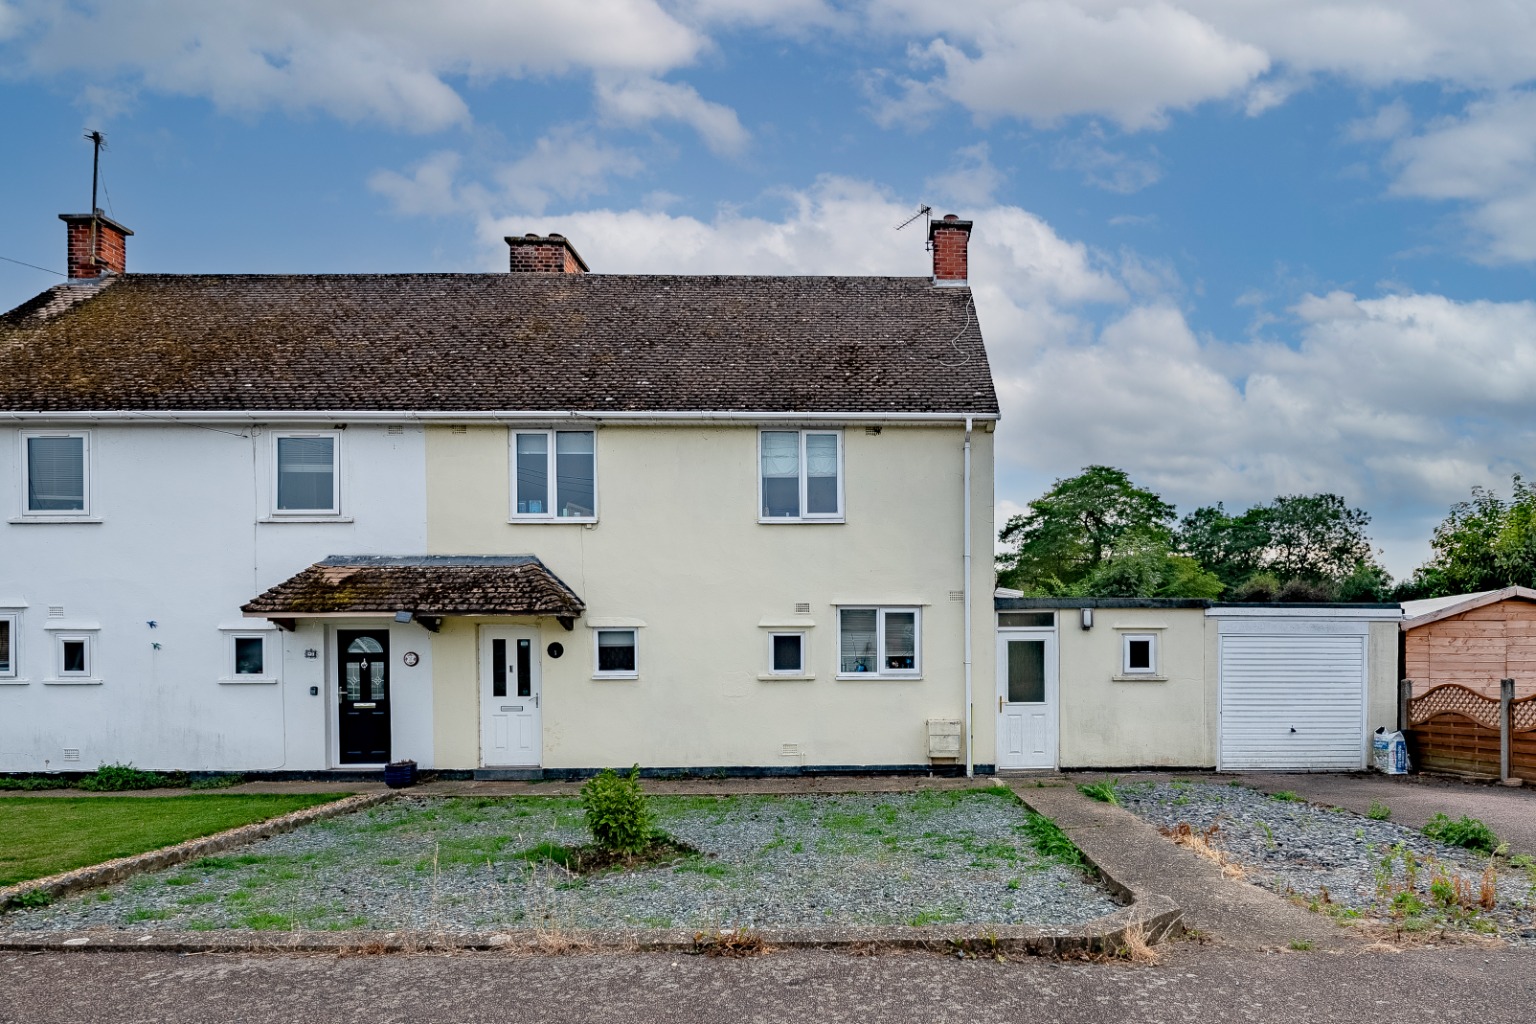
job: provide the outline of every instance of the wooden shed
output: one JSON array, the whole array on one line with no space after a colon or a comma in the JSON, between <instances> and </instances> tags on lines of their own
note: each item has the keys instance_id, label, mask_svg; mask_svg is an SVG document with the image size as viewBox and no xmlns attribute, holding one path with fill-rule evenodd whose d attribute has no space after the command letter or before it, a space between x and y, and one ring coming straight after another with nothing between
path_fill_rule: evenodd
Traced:
<instances>
[{"instance_id":1,"label":"wooden shed","mask_svg":"<svg viewBox=\"0 0 1536 1024\"><path fill-rule=\"evenodd\" d=\"M1433 687L1454 683L1495 701L1500 698L1500 679L1514 678L1517 698L1536 694L1536 589L1510 587L1499 590L1403 603L1401 677L1413 680L1413 696L1420 696Z\"/></svg>"}]
</instances>

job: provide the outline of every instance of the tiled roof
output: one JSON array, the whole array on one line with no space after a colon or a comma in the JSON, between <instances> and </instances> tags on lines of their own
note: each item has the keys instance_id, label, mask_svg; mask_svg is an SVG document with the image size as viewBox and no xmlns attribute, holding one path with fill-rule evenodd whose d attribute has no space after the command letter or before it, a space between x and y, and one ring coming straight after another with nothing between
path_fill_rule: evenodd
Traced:
<instances>
[{"instance_id":1,"label":"tiled roof","mask_svg":"<svg viewBox=\"0 0 1536 1024\"><path fill-rule=\"evenodd\" d=\"M312 566L243 605L242 612L276 618L321 614L413 611L419 616L504 615L581 616L585 606L579 597L533 555L511 556L419 556L398 558L379 556L334 556Z\"/></svg>"},{"instance_id":2,"label":"tiled roof","mask_svg":"<svg viewBox=\"0 0 1536 1024\"><path fill-rule=\"evenodd\" d=\"M495 274L335 275L127 275L104 286L61 285L0 317L0 411L538 411L925 412L995 414L998 406L969 288L935 287L927 278Z\"/></svg>"}]
</instances>

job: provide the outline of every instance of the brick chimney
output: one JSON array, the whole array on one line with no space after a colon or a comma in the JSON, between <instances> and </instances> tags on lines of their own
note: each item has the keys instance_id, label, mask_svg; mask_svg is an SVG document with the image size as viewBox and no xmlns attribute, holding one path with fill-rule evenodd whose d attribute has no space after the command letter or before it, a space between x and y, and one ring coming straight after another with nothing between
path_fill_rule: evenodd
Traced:
<instances>
[{"instance_id":1,"label":"brick chimney","mask_svg":"<svg viewBox=\"0 0 1536 1024\"><path fill-rule=\"evenodd\" d=\"M510 235L504 239L510 248L510 273L527 273L581 274L587 272L589 268L568 240L560 234L552 233L546 237L531 233L519 237Z\"/></svg>"},{"instance_id":2,"label":"brick chimney","mask_svg":"<svg viewBox=\"0 0 1536 1024\"><path fill-rule=\"evenodd\" d=\"M968 244L973 222L968 220L960 220L955 214L949 214L940 219L929 223L929 236L933 257L933 277L935 285L946 286L964 286L968 284Z\"/></svg>"},{"instance_id":3,"label":"brick chimney","mask_svg":"<svg viewBox=\"0 0 1536 1024\"><path fill-rule=\"evenodd\" d=\"M68 254L67 263L68 279L94 278L108 272L120 275L126 272L126 237L133 235L131 231L98 211L94 217L90 214L59 214L67 226Z\"/></svg>"}]
</instances>

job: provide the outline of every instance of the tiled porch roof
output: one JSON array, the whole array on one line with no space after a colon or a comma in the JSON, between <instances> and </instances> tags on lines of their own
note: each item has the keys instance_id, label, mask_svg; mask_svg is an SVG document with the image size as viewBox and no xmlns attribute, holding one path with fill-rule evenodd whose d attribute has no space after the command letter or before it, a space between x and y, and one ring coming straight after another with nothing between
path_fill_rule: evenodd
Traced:
<instances>
[{"instance_id":1,"label":"tiled porch roof","mask_svg":"<svg viewBox=\"0 0 1536 1024\"><path fill-rule=\"evenodd\" d=\"M406 610L421 618L473 615L528 615L573 618L582 614L585 606L578 596L534 556L333 556L311 566L253 599L241 609L247 614L277 619L321 615L398 613Z\"/></svg>"}]
</instances>

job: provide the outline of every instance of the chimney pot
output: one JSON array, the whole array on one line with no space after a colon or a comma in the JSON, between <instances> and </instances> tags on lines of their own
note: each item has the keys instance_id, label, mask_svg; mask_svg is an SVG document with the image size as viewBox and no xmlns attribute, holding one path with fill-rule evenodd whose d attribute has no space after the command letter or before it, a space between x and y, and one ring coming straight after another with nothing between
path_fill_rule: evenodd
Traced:
<instances>
[{"instance_id":1,"label":"chimney pot","mask_svg":"<svg viewBox=\"0 0 1536 1024\"><path fill-rule=\"evenodd\" d=\"M934 284L942 286L966 286L968 282L968 244L973 222L968 220L960 220L956 214L947 214L940 220L929 223L929 237L932 252Z\"/></svg>"},{"instance_id":2,"label":"chimney pot","mask_svg":"<svg viewBox=\"0 0 1536 1024\"><path fill-rule=\"evenodd\" d=\"M98 211L93 214L64 214L58 215L67 225L67 264L68 278L72 280L94 278L106 273L122 274L126 272L126 238L134 232Z\"/></svg>"},{"instance_id":3,"label":"chimney pot","mask_svg":"<svg viewBox=\"0 0 1536 1024\"><path fill-rule=\"evenodd\" d=\"M510 250L510 273L531 273L584 274L590 269L567 238L554 232L545 238L531 232L521 236L506 236L505 240Z\"/></svg>"}]
</instances>

